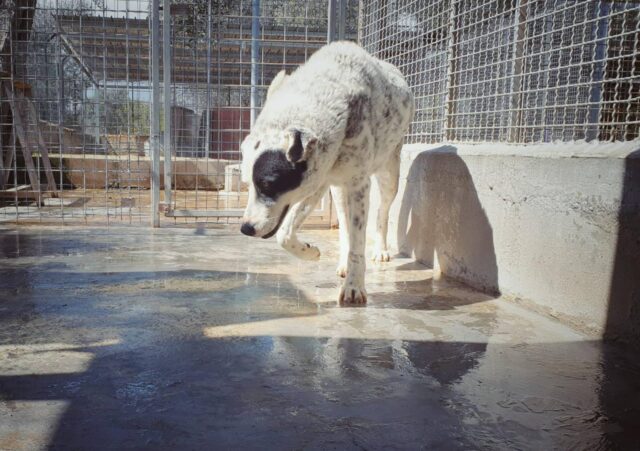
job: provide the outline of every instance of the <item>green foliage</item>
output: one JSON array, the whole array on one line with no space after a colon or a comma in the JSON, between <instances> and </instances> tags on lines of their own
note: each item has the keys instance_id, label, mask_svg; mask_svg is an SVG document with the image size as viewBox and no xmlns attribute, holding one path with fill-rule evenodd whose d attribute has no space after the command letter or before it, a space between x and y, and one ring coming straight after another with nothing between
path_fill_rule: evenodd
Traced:
<instances>
[{"instance_id":1,"label":"green foliage","mask_svg":"<svg viewBox=\"0 0 640 451\"><path fill-rule=\"evenodd\" d=\"M211 39L215 40L216 30L228 27L233 28L239 28L241 23L244 27L250 27L250 21L252 17L252 0L241 2L230 0L173 0L172 4L173 30L176 35L185 38L192 38L194 43L201 39L206 39L210 27L212 34ZM311 31L322 31L326 29L328 9L328 0L260 0L260 21L261 25L275 30L290 27L306 27ZM347 30L354 33L356 29L358 6L358 0L348 0L347 5Z\"/></svg>"},{"instance_id":2,"label":"green foliage","mask_svg":"<svg viewBox=\"0 0 640 451\"><path fill-rule=\"evenodd\" d=\"M302 2L298 0L282 0L280 1L268 1L263 2L261 10L262 16L261 21L263 25L279 27L308 27L313 30L326 28L328 9L327 1L312 1Z\"/></svg>"},{"instance_id":3,"label":"green foliage","mask_svg":"<svg viewBox=\"0 0 640 451\"><path fill-rule=\"evenodd\" d=\"M217 22L216 17L231 14L234 9L240 9L239 2L232 0L173 0L172 3L172 26L175 34L179 36L193 38L194 40L207 38L209 27L214 28ZM249 15L251 2L247 0L246 4L249 5ZM211 13L211 25L209 22L209 13Z\"/></svg>"},{"instance_id":4,"label":"green foliage","mask_svg":"<svg viewBox=\"0 0 640 451\"><path fill-rule=\"evenodd\" d=\"M99 133L114 134L128 134L149 135L150 113L150 103L130 99L127 89L121 89L110 89L105 91L101 91L87 101L84 105L84 113L85 123L95 130L96 126L99 130Z\"/></svg>"}]
</instances>

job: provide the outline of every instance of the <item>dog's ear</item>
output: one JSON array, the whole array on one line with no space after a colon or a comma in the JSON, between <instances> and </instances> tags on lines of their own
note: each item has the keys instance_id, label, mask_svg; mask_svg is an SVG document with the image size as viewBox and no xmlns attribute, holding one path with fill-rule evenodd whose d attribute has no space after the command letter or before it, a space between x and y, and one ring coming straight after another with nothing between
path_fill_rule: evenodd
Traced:
<instances>
[{"instance_id":1,"label":"dog's ear","mask_svg":"<svg viewBox=\"0 0 640 451\"><path fill-rule=\"evenodd\" d=\"M303 128L293 127L285 130L285 146L287 159L293 163L297 163L302 161L306 161L309 155L315 148L317 144L317 137L310 131Z\"/></svg>"}]
</instances>

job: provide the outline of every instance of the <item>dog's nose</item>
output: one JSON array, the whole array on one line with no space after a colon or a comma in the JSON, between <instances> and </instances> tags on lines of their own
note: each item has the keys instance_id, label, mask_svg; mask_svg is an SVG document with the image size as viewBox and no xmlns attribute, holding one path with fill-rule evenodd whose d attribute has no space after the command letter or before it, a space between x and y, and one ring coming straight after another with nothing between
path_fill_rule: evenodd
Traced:
<instances>
[{"instance_id":1,"label":"dog's nose","mask_svg":"<svg viewBox=\"0 0 640 451\"><path fill-rule=\"evenodd\" d=\"M250 224L246 222L242 224L240 231L245 235L250 236L254 236L256 232L254 227Z\"/></svg>"}]
</instances>

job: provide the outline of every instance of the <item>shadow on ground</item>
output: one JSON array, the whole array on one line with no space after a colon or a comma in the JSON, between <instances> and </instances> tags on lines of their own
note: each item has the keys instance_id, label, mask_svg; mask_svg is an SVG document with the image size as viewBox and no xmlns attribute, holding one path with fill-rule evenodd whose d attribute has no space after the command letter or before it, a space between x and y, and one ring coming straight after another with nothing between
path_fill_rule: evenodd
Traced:
<instances>
[{"instance_id":1,"label":"shadow on ground","mask_svg":"<svg viewBox=\"0 0 640 451\"><path fill-rule=\"evenodd\" d=\"M246 240L223 232L202 236L172 231L157 237L133 230L104 234L97 230L83 236L87 251L58 252L62 232L44 231L10 232L33 236L20 242L43 247L37 252L22 247L15 257L0 262L0 448L100 449L219 448L264 449L491 448L606 448L632 440L631 432L618 420L628 413L628 399L640 390L637 366L627 364L627 356L602 363L605 344L581 341L580 336L544 320L503 309L491 296L474 293L458 284L411 276L409 267L372 273L371 305L363 309L340 309L314 292L315 287L334 280L333 265L324 261L303 267L275 253L266 241L243 250ZM615 386L621 398L599 400L600 386ZM221 250L212 255L206 245Z\"/></svg>"}]
</instances>

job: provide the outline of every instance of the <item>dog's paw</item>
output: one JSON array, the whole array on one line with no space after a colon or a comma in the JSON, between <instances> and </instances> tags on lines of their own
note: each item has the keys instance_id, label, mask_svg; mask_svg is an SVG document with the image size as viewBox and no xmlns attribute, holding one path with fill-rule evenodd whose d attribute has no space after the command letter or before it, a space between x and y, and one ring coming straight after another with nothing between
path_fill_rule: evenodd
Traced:
<instances>
[{"instance_id":1,"label":"dog's paw","mask_svg":"<svg viewBox=\"0 0 640 451\"><path fill-rule=\"evenodd\" d=\"M389 262L391 259L389 252L385 250L380 250L376 249L373 253L372 260L375 262Z\"/></svg>"},{"instance_id":2,"label":"dog's paw","mask_svg":"<svg viewBox=\"0 0 640 451\"><path fill-rule=\"evenodd\" d=\"M337 276L342 277L340 278L345 278L347 274L347 265L342 263L337 266L336 271Z\"/></svg>"},{"instance_id":3,"label":"dog's paw","mask_svg":"<svg viewBox=\"0 0 640 451\"><path fill-rule=\"evenodd\" d=\"M338 301L340 305L364 305L367 301L367 296L366 292L363 287L358 287L346 281L345 282L340 291Z\"/></svg>"},{"instance_id":4,"label":"dog's paw","mask_svg":"<svg viewBox=\"0 0 640 451\"><path fill-rule=\"evenodd\" d=\"M317 261L320 257L321 253L318 247L311 245L307 243L303 243L303 245L298 255L302 259L312 261Z\"/></svg>"}]
</instances>

